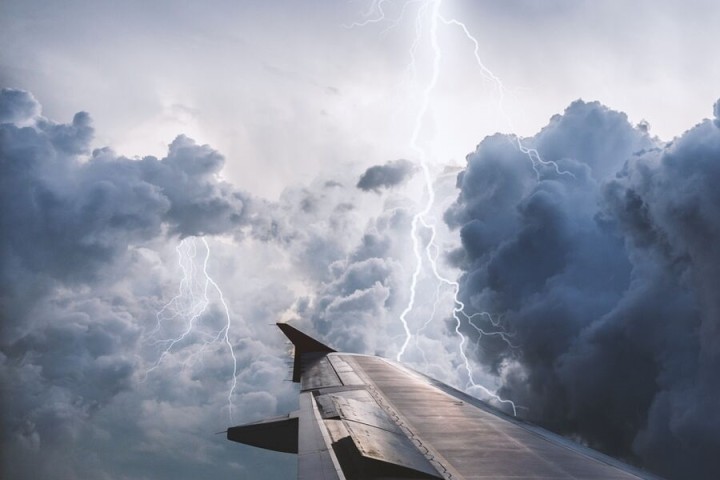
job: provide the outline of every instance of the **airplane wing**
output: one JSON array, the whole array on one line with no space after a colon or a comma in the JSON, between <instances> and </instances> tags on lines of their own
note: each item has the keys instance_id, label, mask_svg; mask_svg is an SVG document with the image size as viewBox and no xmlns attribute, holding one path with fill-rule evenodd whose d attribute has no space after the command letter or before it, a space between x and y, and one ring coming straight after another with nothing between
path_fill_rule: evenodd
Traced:
<instances>
[{"instance_id":1,"label":"airplane wing","mask_svg":"<svg viewBox=\"0 0 720 480\"><path fill-rule=\"evenodd\" d=\"M630 480L658 478L536 426L507 415L479 400L442 383L383 358L338 352L287 324L279 323L279 327L295 346L293 381L300 383L299 410L290 414L228 429L227 439L258 447L298 454L298 480L404 479L583 480Z\"/></svg>"}]
</instances>

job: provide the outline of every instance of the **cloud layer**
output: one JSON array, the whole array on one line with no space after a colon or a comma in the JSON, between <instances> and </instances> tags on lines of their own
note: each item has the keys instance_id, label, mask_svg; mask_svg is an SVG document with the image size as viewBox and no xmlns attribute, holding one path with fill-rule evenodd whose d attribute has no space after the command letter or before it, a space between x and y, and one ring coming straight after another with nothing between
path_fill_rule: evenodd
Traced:
<instances>
[{"instance_id":1,"label":"cloud layer","mask_svg":"<svg viewBox=\"0 0 720 480\"><path fill-rule=\"evenodd\" d=\"M28 92L5 89L0 94L0 230L2 329L0 333L0 378L2 382L2 472L9 478L145 478L151 470L154 478L177 478L177 472L213 474L241 473L254 466L268 476L288 468L290 461L258 466L259 459L238 465L224 446L208 438L227 424L228 352L211 344L198 364L199 345L181 344L150 374L148 369L158 362L158 338L149 335L157 321L154 314L174 294L168 289L177 286L174 252L162 246L201 234L239 235L251 219L248 196L218 178L224 157L206 145L198 145L183 135L173 141L165 158L126 159L107 149L89 149L94 133L88 113L77 113L70 124L55 123L41 116L41 107ZM285 376L284 360L274 351L282 342L260 331L236 341L240 371L234 404L244 420L275 413L292 389L274 381ZM211 306L204 321L222 324L222 312ZM267 299L264 309L286 309L290 303ZM239 321L234 335L250 335L248 326ZM183 328L177 317L169 330ZM172 453L184 451L182 459Z\"/></svg>"},{"instance_id":2,"label":"cloud layer","mask_svg":"<svg viewBox=\"0 0 720 480\"><path fill-rule=\"evenodd\" d=\"M713 399L720 398L720 381L714 373L720 368L720 301L716 287L720 282L720 197L716 186L720 180L720 127L711 120L703 121L667 145L649 136L646 125L632 127L625 115L598 104L576 101L533 137L523 140L559 167L534 171L529 160L502 134L486 138L468 158L467 169L458 176L459 198L446 213L447 224L459 229L463 247L451 256L464 271L460 281L462 299L475 311L486 311L497 317L512 336L512 346L495 337L480 337L477 358L505 380L501 394L528 408L528 417L612 454L632 460L671 478L714 479L720 472L716 453L720 447L720 430ZM477 339L477 330L467 327L465 333Z\"/></svg>"},{"instance_id":3,"label":"cloud layer","mask_svg":"<svg viewBox=\"0 0 720 480\"><path fill-rule=\"evenodd\" d=\"M246 450L209 434L226 428L232 365L226 343L206 341L222 330L225 320L218 293L209 292L208 308L188 338L172 343L187 327L188 315L175 310L156 315L171 298L179 304L203 286L181 281L184 267L201 271L208 251L197 237L205 235L213 252L206 267L222 286L233 318L230 339L237 357L237 388L231 397L236 423L294 410L297 394L287 382L283 337L267 324L289 317L340 349L394 356L405 338L398 317L408 303L408 282L416 260L408 246L411 218L420 207L404 194L414 188L411 163L402 160L360 171L329 172L309 183L287 187L276 202L253 197L220 178L224 159L217 151L180 134L163 157L125 158L106 148L91 149L94 133L90 116L82 111L66 124L44 118L39 104L28 92L4 89L0 95L0 229L2 326L0 332L0 379L3 385L2 473L8 477L62 478L170 478L235 475L271 478L291 475L295 459ZM470 313L484 311L492 316L475 317L476 326L503 327L511 337L483 336L466 323L461 330L473 340L465 345L485 371L471 364L476 379L502 385L501 394L528 408L527 415L551 428L674 478L715 478L720 470L714 454L720 447L720 428L712 411L720 394L720 303L713 287L720 283L720 198L714 186L720 179L720 130L717 103L712 120L705 120L668 145L649 136L647 125L631 126L625 115L595 103L576 101L524 144L539 151L547 165L532 164L513 138L498 134L482 140L453 188L454 169L437 177L438 211L457 195L445 213L446 224L458 232L462 247L441 235L436 240L448 263L462 270L460 294ZM426 270L419 277L418 301L407 320L414 335L403 360L461 388L467 377L458 355L459 340L445 322L452 303ZM175 245L185 258L179 267Z\"/></svg>"},{"instance_id":4,"label":"cloud layer","mask_svg":"<svg viewBox=\"0 0 720 480\"><path fill-rule=\"evenodd\" d=\"M42 116L40 104L26 91L5 89L0 94L0 230L2 324L0 334L0 377L3 387L2 475L11 478L196 478L200 476L279 478L293 475L295 457L275 458L211 435L228 427L228 399L234 365L227 345L221 338L226 319L217 290L207 289L207 311L198 317L194 314L208 287L201 272L207 268L224 291L232 317L229 336L237 361L237 386L230 398L236 424L296 409L296 388L287 382L287 350L281 333L268 325L281 319L302 317L299 323L327 335L326 340L345 350L374 351L387 347L388 319L392 317L403 274L400 264L411 204L379 196L368 196L353 187L359 172L348 171L301 186L289 186L276 202L250 196L219 177L225 159L216 151L181 134L168 146L167 156L128 159L107 148L91 149L94 132L89 114L77 113L70 124L56 123ZM376 219L359 210L364 202L380 214ZM199 236L205 236L213 252L206 250Z\"/></svg>"}]
</instances>

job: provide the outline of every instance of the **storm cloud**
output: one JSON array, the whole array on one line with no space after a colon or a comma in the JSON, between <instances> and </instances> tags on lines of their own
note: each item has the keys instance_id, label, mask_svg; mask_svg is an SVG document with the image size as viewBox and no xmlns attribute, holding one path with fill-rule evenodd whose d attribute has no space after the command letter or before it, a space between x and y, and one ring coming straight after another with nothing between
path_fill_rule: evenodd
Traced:
<instances>
[{"instance_id":1,"label":"storm cloud","mask_svg":"<svg viewBox=\"0 0 720 480\"><path fill-rule=\"evenodd\" d=\"M446 223L459 230L463 247L450 256L462 270L460 297L474 311L486 311L499 317L512 337L512 346L495 337L479 337L477 359L503 378L502 395L526 407L529 418L609 453L633 461L670 478L716 479L719 473L720 425L714 412L720 393L720 295L720 247L720 129L716 119L702 122L667 144L649 136L647 125L632 126L625 115L593 102L576 101L533 137L522 140L558 166L533 169L530 161L503 135L488 136L467 159L467 168L458 176L459 198L446 212ZM463 331L477 340L477 331L468 327Z\"/></svg>"},{"instance_id":2,"label":"storm cloud","mask_svg":"<svg viewBox=\"0 0 720 480\"><path fill-rule=\"evenodd\" d=\"M0 380L2 384L2 473L10 478L122 478L152 467L127 458L150 458L167 466L153 475L158 478L174 478L178 470L204 472L235 470L240 473L250 465L227 467L233 462L215 445L204 437L210 429L224 425L228 372L227 351L208 348L202 366L183 367L196 351L192 345L183 345L164 358L155 377L146 372L158 359L157 348L147 336L158 320L154 314L172 294L165 289L175 283L173 268L164 266L165 245L204 234L221 234L242 239L245 227L252 223L249 196L219 179L224 160L219 153L180 134L169 146L167 157L130 159L116 155L109 148L91 149L94 131L89 114L78 112L70 123L56 123L42 116L40 104L26 91L6 89L0 93L0 231L2 329L0 333ZM282 358L269 353L283 342L263 330L236 341L240 372L234 402L244 420L275 413L291 389L273 382L286 374ZM256 311L237 305L235 312L270 316L290 306L290 301L267 297ZM236 322L235 334L248 336L254 325ZM222 312L211 306L207 322L222 321ZM174 458L173 451L193 452L184 459ZM117 444L130 445L117 455ZM280 463L260 468L272 472ZM170 249L170 266L177 263Z\"/></svg>"},{"instance_id":3,"label":"storm cloud","mask_svg":"<svg viewBox=\"0 0 720 480\"><path fill-rule=\"evenodd\" d=\"M367 226L358 244L343 257L329 265L329 278L318 288L314 301L302 304L297 313L303 319L330 344L344 351L365 352L387 356L388 343L385 335L392 330L405 295L404 274L400 252L409 229L411 216L408 208L393 204Z\"/></svg>"},{"instance_id":4,"label":"storm cloud","mask_svg":"<svg viewBox=\"0 0 720 480\"><path fill-rule=\"evenodd\" d=\"M127 478L227 475L276 477L292 470L293 458L268 462L262 452L248 455L223 440L209 441L208 434L227 427L229 355L224 345L204 346L203 340L225 322L217 297L211 298L203 329L162 357L156 345L184 328L171 314L157 331L158 312L183 286L174 248L182 239L200 270L205 252L195 237L205 235L213 250L208 267L222 285L233 317L232 341L238 361L237 389L232 398L238 423L294 410L297 395L287 381L283 338L268 323L289 318L339 349L392 356L405 338L398 317L408 303L409 275L416 259L408 247L411 218L419 206L397 189L375 196L354 187L359 171L329 172L307 184L288 186L274 202L250 195L222 180L223 155L180 134L163 157L124 158L107 148L94 148L92 118L82 111L66 124L46 119L33 95L20 90L4 90L0 96L2 322L0 337L0 379L3 385L2 472L12 477ZM598 104L576 101L524 145L537 149L546 164L534 164L518 148L514 137L497 134L482 140L453 188L454 169L435 178L438 198L456 201L445 212L446 225L458 231L462 246L451 251L449 238L438 244L448 262L462 270L460 295L469 312L486 311L511 334L511 346L497 336L477 338L477 329L463 325L469 351L502 385L500 393L527 408L525 414L548 427L673 478L714 478L720 469L713 453L720 447L713 409L720 392L715 373L720 367L720 306L714 287L720 279L718 192L712 187L720 180L720 129L716 118L700 123L668 145L651 136L646 125L632 126L625 115ZM430 275L420 278L419 301L408 320L415 335L403 360L461 387L466 380L457 359L458 338L436 318L441 293ZM377 165L366 189L379 191L410 179L413 167L402 162L396 175Z\"/></svg>"},{"instance_id":5,"label":"storm cloud","mask_svg":"<svg viewBox=\"0 0 720 480\"><path fill-rule=\"evenodd\" d=\"M0 98L2 109L14 122L2 124L2 190L2 249L5 260L14 259L32 271L42 270L58 278L92 274L94 266L122 253L130 242L158 236L164 228L171 234L185 236L223 233L241 225L245 220L247 196L216 179L225 159L207 145L200 146L181 134L170 144L166 158L146 157L138 160L119 157L107 148L90 151L93 130L89 115L83 112L76 114L71 124L57 124L37 115L39 106L28 92L4 89ZM16 126L30 122L34 125Z\"/></svg>"},{"instance_id":6,"label":"storm cloud","mask_svg":"<svg viewBox=\"0 0 720 480\"><path fill-rule=\"evenodd\" d=\"M357 184L357 188L366 191L372 190L376 192L402 184L411 176L415 173L416 167L412 162L402 159L390 161L383 165L376 165L369 168L362 174Z\"/></svg>"},{"instance_id":7,"label":"storm cloud","mask_svg":"<svg viewBox=\"0 0 720 480\"><path fill-rule=\"evenodd\" d=\"M248 455L239 447L211 434L227 427L229 384L235 369L225 342L208 343L226 323L218 293L211 290L206 312L194 320L194 328L182 341L172 342L187 329L187 305L193 306L205 282L186 275L208 269L223 288L232 318L230 336L237 364L236 388L230 399L237 424L294 410L298 399L292 385L281 380L288 376L283 336L268 324L292 316L301 324L327 336L325 340L348 350L376 351L387 343L385 322L396 313L404 272L394 254L402 259L412 203L366 195L351 186L358 172L324 176L306 185L288 186L275 202L251 196L220 179L224 158L218 152L183 135L176 136L164 157L125 158L106 148L92 148L94 132L90 115L81 111L68 123L57 123L43 116L41 106L28 91L5 89L0 95L0 130L1 190L0 194L2 329L0 333L0 380L2 384L2 473L12 478L145 478L150 471L155 478L237 475L276 478L292 472L293 458L267 462L263 453ZM358 210L363 201L381 213L375 219ZM212 248L212 255L197 238L202 235Z\"/></svg>"}]
</instances>

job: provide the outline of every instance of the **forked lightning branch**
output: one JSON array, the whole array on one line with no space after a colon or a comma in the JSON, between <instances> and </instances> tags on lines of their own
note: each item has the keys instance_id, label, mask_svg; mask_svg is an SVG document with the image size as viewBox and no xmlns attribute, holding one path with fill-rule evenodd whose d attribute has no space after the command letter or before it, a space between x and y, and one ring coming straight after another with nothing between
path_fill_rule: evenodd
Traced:
<instances>
[{"instance_id":1,"label":"forked lightning branch","mask_svg":"<svg viewBox=\"0 0 720 480\"><path fill-rule=\"evenodd\" d=\"M228 416L233 422L233 407L232 398L237 385L237 361L230 337L232 324L230 311L221 288L209 274L210 246L204 237L189 237L182 240L176 248L180 276L177 294L156 313L157 321L154 329L145 336L145 342L157 348L159 354L158 359L145 371L145 379L171 357L177 356L182 359L178 362L183 368L202 361L204 355L208 354L219 345L224 345L231 359L232 375L228 380L229 388L227 396Z\"/></svg>"}]
</instances>

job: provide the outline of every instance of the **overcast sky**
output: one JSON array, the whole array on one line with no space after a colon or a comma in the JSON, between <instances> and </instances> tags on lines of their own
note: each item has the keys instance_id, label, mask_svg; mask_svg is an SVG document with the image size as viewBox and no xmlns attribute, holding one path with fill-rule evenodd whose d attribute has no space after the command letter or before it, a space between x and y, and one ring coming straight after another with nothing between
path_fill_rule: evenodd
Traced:
<instances>
[{"instance_id":1,"label":"overcast sky","mask_svg":"<svg viewBox=\"0 0 720 480\"><path fill-rule=\"evenodd\" d=\"M720 364L720 308L711 287L719 282L720 202L712 186L720 171L720 63L715 59L720 5L712 0L607 1L569 0L442 1L438 16L431 15L435 2L365 1L121 2L5 0L0 7L0 69L2 141L2 291L3 475L12 478L293 478L296 458L231 444L215 434L228 426L296 409L296 391L287 379L287 345L271 323L291 318L338 348L396 358L479 396L486 388L517 401L526 417L675 479L694 464L696 478L715 478L720 469L711 452L720 444L720 425L704 422L720 392L712 373ZM443 282L434 277L426 256L417 275L418 300L407 310L417 259L412 248L413 217L427 207L425 222L436 226L438 236L426 255L437 259ZM452 314L454 281L469 314L487 312L456 327ZM587 369L604 373L593 386L580 378ZM429 207L426 179L432 182L437 200ZM407 319L414 335L407 343L400 317ZM420 244L430 240L430 230L419 229ZM534 147L542 160L520 151Z\"/></svg>"},{"instance_id":2,"label":"overcast sky","mask_svg":"<svg viewBox=\"0 0 720 480\"><path fill-rule=\"evenodd\" d=\"M416 110L407 90L414 8L393 28L404 2L384 2L389 21L353 28L371 8L371 2L300 2L254 1L205 3L169 1L146 2L8 1L2 6L2 84L28 89L39 99L48 118L64 120L82 109L92 114L97 128L96 145L110 145L123 155L160 155L179 131L216 148L228 158L224 174L242 188L274 197L291 181L311 179L316 173L345 162L373 163L377 159L398 157L407 150L408 127ZM473 47L457 28L442 28L443 72L434 94L433 117L437 161L462 163L466 154L487 134L500 131L531 135L574 99L596 100L627 113L632 121L648 120L654 133L668 141L708 114L707 105L714 102L720 77L720 66L708 51L715 42L719 6L713 0L671 1L507 1L445 1L442 9L447 17L464 21L478 41L480 58L507 88L505 106L513 125L497 114L494 85L484 80L473 60ZM258 172L266 172L266 182L255 182Z\"/></svg>"}]
</instances>

